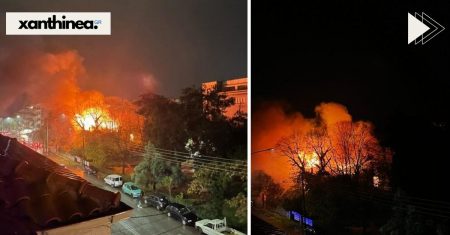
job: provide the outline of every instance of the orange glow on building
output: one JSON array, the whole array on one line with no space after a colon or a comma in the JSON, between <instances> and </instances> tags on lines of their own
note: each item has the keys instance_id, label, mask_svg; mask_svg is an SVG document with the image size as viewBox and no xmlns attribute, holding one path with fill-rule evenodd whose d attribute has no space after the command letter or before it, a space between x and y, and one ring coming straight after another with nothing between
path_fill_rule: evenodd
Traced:
<instances>
[{"instance_id":1,"label":"orange glow on building","mask_svg":"<svg viewBox=\"0 0 450 235\"><path fill-rule=\"evenodd\" d=\"M223 81L217 81L207 82L202 84L202 89L206 92L215 88L222 94L224 94L228 97L234 98L235 104L230 107L226 109L224 115L229 118L231 118L238 112L247 113L247 89L248 91L247 82L247 78L237 78L239 79L234 79Z\"/></svg>"}]
</instances>

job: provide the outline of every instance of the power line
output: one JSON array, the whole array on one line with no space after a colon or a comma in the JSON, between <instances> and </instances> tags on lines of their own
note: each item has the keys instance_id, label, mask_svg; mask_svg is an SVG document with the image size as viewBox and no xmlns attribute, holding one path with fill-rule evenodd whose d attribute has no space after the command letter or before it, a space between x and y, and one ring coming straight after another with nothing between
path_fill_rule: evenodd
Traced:
<instances>
[{"instance_id":1,"label":"power line","mask_svg":"<svg viewBox=\"0 0 450 235\"><path fill-rule=\"evenodd\" d=\"M247 171L247 167L245 165L233 163L217 161L213 161L208 159L192 159L191 157L185 156L181 156L170 154L161 153L156 151L154 151L163 157L167 157L173 159L171 160L176 160L181 163L187 162L187 164L189 160L193 160L193 163L198 166L207 165L205 166L214 167L227 167L231 170L240 171ZM137 149L139 150L134 150L130 151L136 154L143 155L145 152L142 150ZM112 153L111 149L109 152Z\"/></svg>"},{"instance_id":2,"label":"power line","mask_svg":"<svg viewBox=\"0 0 450 235\"><path fill-rule=\"evenodd\" d=\"M200 157L204 158L208 158L221 160L230 161L239 161L244 163L248 162L246 160L232 159L220 157L217 157L205 155L200 155ZM167 151L171 152L178 153L186 155L191 156L191 154L187 152L183 152L172 150L168 150L160 148L154 148L161 151Z\"/></svg>"},{"instance_id":3,"label":"power line","mask_svg":"<svg viewBox=\"0 0 450 235\"><path fill-rule=\"evenodd\" d=\"M187 161L191 160L194 162L199 162L205 164L218 164L227 166L231 168L238 169L247 170L247 166L243 164L233 163L217 161L208 159L196 158L192 158L187 156L183 156L171 154L155 151L158 154L163 156L175 158L179 160L182 160ZM134 152L138 154L143 154L146 153L140 150L135 150Z\"/></svg>"},{"instance_id":4,"label":"power line","mask_svg":"<svg viewBox=\"0 0 450 235\"><path fill-rule=\"evenodd\" d=\"M223 159L221 158L204 157L203 155L200 157L192 157L192 155L188 154L178 154L179 152L168 150L164 150L154 149L154 152L167 155L179 157L185 157L187 161L188 160L202 161L213 162L232 164L238 165L246 168L247 166L247 162L245 161L233 159L224 159L227 161L221 160L215 160L218 159ZM145 148L139 147L130 147L129 149L139 153L142 154L146 152Z\"/></svg>"},{"instance_id":5,"label":"power line","mask_svg":"<svg viewBox=\"0 0 450 235\"><path fill-rule=\"evenodd\" d=\"M158 155L165 157L173 158L179 160L184 161L182 162L187 162L191 161L196 164L200 163L208 165L212 165L216 166L216 164L218 165L225 166L238 170L246 170L246 166L242 165L233 164L221 162L212 162L199 159L194 159L181 157L174 155L165 154L161 153L158 153ZM139 152L135 152L139 154L143 154L145 153ZM155 155L151 156L154 157Z\"/></svg>"},{"instance_id":6,"label":"power line","mask_svg":"<svg viewBox=\"0 0 450 235\"><path fill-rule=\"evenodd\" d=\"M196 164L192 164L194 168L199 168L209 170L209 171L222 172L224 171L224 168L219 165ZM186 163L186 161L184 160L176 159L168 157L157 156L153 156L153 158L159 159L170 162L175 163L181 164L182 163ZM228 169L231 173L242 174L246 174L246 171L242 171L237 169Z\"/></svg>"},{"instance_id":7,"label":"power line","mask_svg":"<svg viewBox=\"0 0 450 235\"><path fill-rule=\"evenodd\" d=\"M172 157L177 157L186 160L186 161L191 160L195 162L200 162L208 164L219 164L228 166L242 169L246 169L246 165L240 164L231 163L216 161L214 161L206 159L196 159L188 158L178 157L177 155L173 155L161 153L159 153L160 155Z\"/></svg>"},{"instance_id":8,"label":"power line","mask_svg":"<svg viewBox=\"0 0 450 235\"><path fill-rule=\"evenodd\" d=\"M237 163L242 164L247 164L247 161L245 160L233 159L218 157L214 157L205 155L201 155L197 156L194 156L194 158L199 159L208 159L212 161L224 161ZM152 148L156 151L174 155L179 156L183 156L191 158L193 158L192 154L184 152L174 151L176 150L170 150L158 148ZM135 149L145 150L146 149L141 146L136 146L135 144Z\"/></svg>"},{"instance_id":9,"label":"power line","mask_svg":"<svg viewBox=\"0 0 450 235\"><path fill-rule=\"evenodd\" d=\"M215 168L219 169L223 171L225 166L217 165L199 164L194 162L190 164L201 167L206 167L204 166L211 168ZM177 158L171 157L154 156L155 158L166 159L173 160L177 161L181 163L182 163L186 162ZM246 170L240 169L229 168L228 170L229 170L242 173L246 172Z\"/></svg>"},{"instance_id":10,"label":"power line","mask_svg":"<svg viewBox=\"0 0 450 235\"><path fill-rule=\"evenodd\" d=\"M200 157L193 157L184 155L172 154L166 152L154 151L157 153L162 155L178 157L183 158L187 160L191 160L204 162L215 163L227 164L232 165L244 167L246 168L247 164L234 162L227 162L215 160L207 159Z\"/></svg>"},{"instance_id":11,"label":"power line","mask_svg":"<svg viewBox=\"0 0 450 235\"><path fill-rule=\"evenodd\" d=\"M206 166L199 166L202 168L213 171L222 172L225 170L222 168ZM171 162L178 163L182 163L183 161L171 159L169 159L162 157L154 157L156 158L164 160ZM235 173L242 174L246 174L246 172L239 171L233 170L229 170Z\"/></svg>"},{"instance_id":12,"label":"power line","mask_svg":"<svg viewBox=\"0 0 450 235\"><path fill-rule=\"evenodd\" d=\"M227 161L234 161L243 163L247 164L247 160L233 159L221 157L204 155L199 155L199 157L203 158L207 158L220 160ZM153 148L160 151L169 152L176 154L184 155L189 156L191 157L191 153L187 152L184 152L173 150L166 149L154 147ZM127 144L136 147L140 149L145 150L145 146L140 145L135 143L129 143ZM114 137L112 138L119 139L119 137L118 137Z\"/></svg>"}]
</instances>

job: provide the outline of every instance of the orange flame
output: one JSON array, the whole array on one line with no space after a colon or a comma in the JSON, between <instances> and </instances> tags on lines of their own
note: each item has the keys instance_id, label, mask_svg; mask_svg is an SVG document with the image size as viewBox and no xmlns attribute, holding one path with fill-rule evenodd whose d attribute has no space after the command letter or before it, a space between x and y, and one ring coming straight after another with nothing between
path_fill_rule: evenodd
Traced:
<instances>
[{"instance_id":1,"label":"orange flame","mask_svg":"<svg viewBox=\"0 0 450 235\"><path fill-rule=\"evenodd\" d=\"M109 112L101 108L97 107L91 107L93 108L88 108L84 110L81 114L76 114L74 119L75 121L74 126L79 130L83 129L87 131L92 131L102 129L112 130L116 130L118 126L118 123L110 118Z\"/></svg>"}]
</instances>

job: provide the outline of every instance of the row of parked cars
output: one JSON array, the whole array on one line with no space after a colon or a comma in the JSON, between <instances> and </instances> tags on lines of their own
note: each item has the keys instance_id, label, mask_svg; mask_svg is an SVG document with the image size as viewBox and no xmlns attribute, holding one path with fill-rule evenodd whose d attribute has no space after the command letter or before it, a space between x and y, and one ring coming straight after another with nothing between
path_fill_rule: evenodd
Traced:
<instances>
[{"instance_id":1,"label":"row of parked cars","mask_svg":"<svg viewBox=\"0 0 450 235\"><path fill-rule=\"evenodd\" d=\"M151 206L161 211L166 211L168 216L180 221L184 225L189 225L193 226L203 234L212 235L246 235L239 231L234 229L227 226L226 218L222 219L201 219L191 210L187 207L181 204L177 203L173 203L169 202L165 196L160 194L153 194L155 195L144 196L139 202L138 207L141 208Z\"/></svg>"},{"instance_id":2,"label":"row of parked cars","mask_svg":"<svg viewBox=\"0 0 450 235\"><path fill-rule=\"evenodd\" d=\"M113 174L105 177L104 182L112 187L122 187L123 193L129 195L134 198L140 198L138 205L139 208L151 206L161 211L166 211L168 216L181 221L183 225L193 225L198 219L194 212L187 207L183 205L176 203L170 203L165 196L161 195L149 195L143 196L142 190L133 183L131 182L127 182L123 183L122 177L119 175Z\"/></svg>"},{"instance_id":3,"label":"row of parked cars","mask_svg":"<svg viewBox=\"0 0 450 235\"><path fill-rule=\"evenodd\" d=\"M153 207L160 211L165 211L168 217L171 217L179 221L184 225L189 225L194 226L202 233L209 235L220 235L224 234L245 235L245 234L227 226L226 217L222 220L216 219L212 220L206 219L200 220L198 216L190 209L186 206L178 203L171 203L165 196L161 194L143 195L142 190L131 182L123 183L121 175L109 175L104 179L105 183L113 187L118 187L122 186L123 193L127 194L134 198L140 198L138 204L138 208L149 207Z\"/></svg>"},{"instance_id":4,"label":"row of parked cars","mask_svg":"<svg viewBox=\"0 0 450 235\"><path fill-rule=\"evenodd\" d=\"M171 203L164 195L158 194L155 194L142 197L138 204L139 209L140 208L152 206L158 210L166 212L168 217L171 217L175 219L180 221L184 225L193 225L198 219L197 215L193 211L187 207L181 204L177 203Z\"/></svg>"}]
</instances>

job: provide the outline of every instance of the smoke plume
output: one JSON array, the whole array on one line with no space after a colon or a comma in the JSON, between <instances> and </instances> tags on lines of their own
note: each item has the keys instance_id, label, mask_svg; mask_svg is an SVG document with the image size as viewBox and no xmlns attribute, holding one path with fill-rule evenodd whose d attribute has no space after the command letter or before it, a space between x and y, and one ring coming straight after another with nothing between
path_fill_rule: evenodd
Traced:
<instances>
[{"instance_id":1,"label":"smoke plume","mask_svg":"<svg viewBox=\"0 0 450 235\"><path fill-rule=\"evenodd\" d=\"M328 103L322 103L315 107L316 117L306 118L299 112L288 112L285 105L278 103L270 103L260 106L252 115L252 171L258 170L262 170L273 177L275 181L282 184L285 188L289 187L291 183L289 179L291 175L291 165L286 157L281 156L277 151L267 151L257 152L275 147L281 138L289 136L294 131L308 132L315 125L319 122L328 128L339 122L346 121L352 121L352 118L345 106L332 102Z\"/></svg>"}]
</instances>

